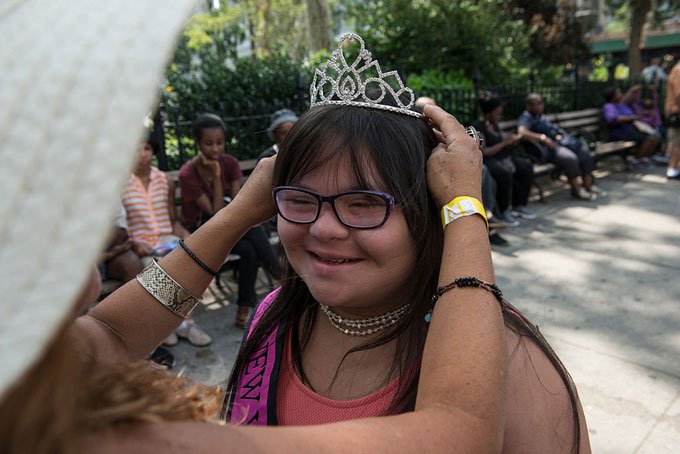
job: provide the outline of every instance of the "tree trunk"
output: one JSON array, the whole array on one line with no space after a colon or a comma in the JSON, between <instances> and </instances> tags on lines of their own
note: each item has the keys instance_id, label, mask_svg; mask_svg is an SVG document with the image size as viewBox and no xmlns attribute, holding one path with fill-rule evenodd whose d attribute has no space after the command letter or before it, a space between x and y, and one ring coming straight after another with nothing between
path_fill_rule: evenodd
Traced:
<instances>
[{"instance_id":1,"label":"tree trunk","mask_svg":"<svg viewBox=\"0 0 680 454\"><path fill-rule=\"evenodd\" d=\"M316 52L322 49L328 50L331 46L330 33L330 18L328 5L326 0L306 0L310 40L310 48L311 52Z\"/></svg>"},{"instance_id":2,"label":"tree trunk","mask_svg":"<svg viewBox=\"0 0 680 454\"><path fill-rule=\"evenodd\" d=\"M631 2L632 9L631 13L629 41L628 58L628 62L630 70L630 78L634 80L639 79L642 67L641 62L641 56L640 45L642 41L642 33L647 20L647 16L651 8L652 0L637 0Z\"/></svg>"},{"instance_id":3,"label":"tree trunk","mask_svg":"<svg viewBox=\"0 0 680 454\"><path fill-rule=\"evenodd\" d=\"M261 2L260 10L262 14L263 22L263 34L261 46L261 50L262 50L266 56L270 53L270 32L271 10L271 4L270 0L265 0Z\"/></svg>"}]
</instances>

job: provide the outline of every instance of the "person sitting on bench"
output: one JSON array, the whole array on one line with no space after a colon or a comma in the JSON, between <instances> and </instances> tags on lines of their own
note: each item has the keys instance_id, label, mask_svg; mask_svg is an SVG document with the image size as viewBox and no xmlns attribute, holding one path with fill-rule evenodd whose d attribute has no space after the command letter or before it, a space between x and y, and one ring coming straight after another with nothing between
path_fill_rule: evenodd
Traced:
<instances>
[{"instance_id":1,"label":"person sitting on bench","mask_svg":"<svg viewBox=\"0 0 680 454\"><path fill-rule=\"evenodd\" d=\"M492 93L484 92L478 101L483 114L482 119L471 124L484 136L484 143L481 149L484 156L484 164L490 172L497 184L496 203L498 211L498 217L510 226L517 226L520 222L515 218L535 219L536 215L527 208L528 199L533 180L533 166L530 160L515 153L518 143L521 139L520 134L506 134L502 132L499 123L503 110L502 101Z\"/></svg>"},{"instance_id":2,"label":"person sitting on bench","mask_svg":"<svg viewBox=\"0 0 680 454\"><path fill-rule=\"evenodd\" d=\"M189 231L193 232L226 205L225 196L235 197L241 187L242 173L237 159L225 153L226 128L221 118L213 114L203 114L196 119L192 126L192 133L198 153L195 157L182 165L179 174L180 187L182 196L182 223ZM237 327L244 329L250 317L250 309L257 305L258 299L255 290L258 266L262 265L263 269L273 275L276 275L276 261L273 249L262 226L253 227L236 243L231 252L239 256L238 271L238 308L235 321Z\"/></svg>"},{"instance_id":3,"label":"person sitting on bench","mask_svg":"<svg viewBox=\"0 0 680 454\"><path fill-rule=\"evenodd\" d=\"M634 168L646 166L652 162L648 157L654 152L661 139L660 134L647 124L640 121L640 117L633 109L632 104L635 98L640 98L641 85L634 85L623 95L620 89L611 86L605 90L604 95L606 102L603 107L603 116L609 130L610 138L614 140L628 140L636 142L638 146L631 164Z\"/></svg>"},{"instance_id":4,"label":"person sitting on bench","mask_svg":"<svg viewBox=\"0 0 680 454\"><path fill-rule=\"evenodd\" d=\"M545 160L554 164L565 173L570 183L572 196L578 199L590 201L595 200L598 195L602 197L607 194L593 183L592 171L594 167L594 163L587 145L547 119L544 114L544 101L539 93L530 93L526 99L526 109L517 120L518 132L523 138L535 142ZM580 176L582 180L582 186L579 180Z\"/></svg>"},{"instance_id":5,"label":"person sitting on bench","mask_svg":"<svg viewBox=\"0 0 680 454\"><path fill-rule=\"evenodd\" d=\"M149 137L141 144L136 163L128 176L122 199L125 209L129 235L132 240L132 249L141 259L144 264L148 264L154 257L162 257L176 247L180 238L188 237L189 233L176 218L174 184L165 173L152 165L153 156L159 153L159 144ZM192 318L188 318L164 341L165 345L172 346L178 343L178 336L186 339L193 345L201 347L210 344L212 340L210 336L198 326Z\"/></svg>"}]
</instances>

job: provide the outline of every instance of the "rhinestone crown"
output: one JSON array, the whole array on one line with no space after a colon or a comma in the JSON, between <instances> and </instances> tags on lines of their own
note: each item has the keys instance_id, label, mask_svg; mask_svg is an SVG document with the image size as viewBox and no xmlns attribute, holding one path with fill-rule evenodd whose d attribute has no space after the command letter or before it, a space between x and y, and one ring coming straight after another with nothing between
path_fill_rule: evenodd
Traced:
<instances>
[{"instance_id":1,"label":"rhinestone crown","mask_svg":"<svg viewBox=\"0 0 680 454\"><path fill-rule=\"evenodd\" d=\"M347 33L340 38L337 49L333 51L331 57L325 64L322 69L316 69L310 89L310 107L333 104L366 107L391 111L419 118L423 115L411 109L415 100L414 92L404 85L396 70L383 73L377 60L373 59L371 54L365 47L363 39L355 33ZM352 64L348 65L343 52L343 46L356 39L360 45L359 54ZM382 104L382 101L388 96L395 105ZM400 98L404 93L409 100L405 105ZM390 84L390 80L398 86L397 90Z\"/></svg>"}]
</instances>

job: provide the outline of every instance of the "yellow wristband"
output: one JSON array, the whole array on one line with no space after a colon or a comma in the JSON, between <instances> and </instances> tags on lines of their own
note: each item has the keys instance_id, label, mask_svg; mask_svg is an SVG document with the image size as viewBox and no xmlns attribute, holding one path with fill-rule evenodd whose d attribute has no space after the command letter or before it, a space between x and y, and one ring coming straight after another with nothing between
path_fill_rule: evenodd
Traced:
<instances>
[{"instance_id":1,"label":"yellow wristband","mask_svg":"<svg viewBox=\"0 0 680 454\"><path fill-rule=\"evenodd\" d=\"M443 227L444 228L451 222L463 217L477 214L483 217L488 228L488 221L486 215L486 211L482 203L477 198L466 196L460 196L455 198L443 207L441 212Z\"/></svg>"}]
</instances>

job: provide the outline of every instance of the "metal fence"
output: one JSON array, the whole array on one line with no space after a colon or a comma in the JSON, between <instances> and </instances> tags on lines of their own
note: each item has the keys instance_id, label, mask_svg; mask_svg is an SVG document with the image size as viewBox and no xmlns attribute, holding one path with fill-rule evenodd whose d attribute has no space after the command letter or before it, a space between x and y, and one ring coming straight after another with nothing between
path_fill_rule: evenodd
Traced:
<instances>
[{"instance_id":1,"label":"metal fence","mask_svg":"<svg viewBox=\"0 0 680 454\"><path fill-rule=\"evenodd\" d=\"M226 140L228 152L241 160L252 159L272 144L266 133L273 112L282 108L290 108L299 114L307 110L309 101L305 83L301 85L288 99L276 99L256 105L252 103L245 103L222 108L223 112L214 112L222 117L227 127L227 135ZM534 91L540 93L544 99L546 113L552 113L598 107L604 104L603 91L609 84L600 82L582 82L540 86L529 83L522 85L490 87L488 90L497 94L504 103L504 120L515 119L524 111L526 95ZM177 170L182 163L194 156L196 152L190 132L191 123L194 117L186 114L182 117L179 111L161 111L157 117L155 133L165 146L165 153L159 157L159 166L167 170ZM464 124L468 124L481 116L477 101L477 91L470 89L423 89L417 96L430 96L443 108L454 115ZM662 106L665 89L662 85L658 90L660 107ZM628 87L622 86L623 91Z\"/></svg>"},{"instance_id":2,"label":"metal fence","mask_svg":"<svg viewBox=\"0 0 680 454\"><path fill-rule=\"evenodd\" d=\"M545 104L545 112L559 112L597 107L601 107L604 103L603 91L607 87L607 83L591 82L585 82L577 85L571 83L567 84L539 86L529 83L523 85L490 87L484 89L496 94L503 102L503 115L506 120L516 118L525 110L525 100L528 93L537 92L541 94ZM446 110L451 113L463 123L467 124L477 119L481 114L477 101L477 93L473 90L449 89L433 89L429 90L423 90L422 95L431 97Z\"/></svg>"},{"instance_id":3,"label":"metal fence","mask_svg":"<svg viewBox=\"0 0 680 454\"><path fill-rule=\"evenodd\" d=\"M270 123L272 113L283 108L288 108L299 114L308 109L308 94L299 90L286 99L273 99L268 102L255 103L247 102L230 106L222 106L220 110L211 112L221 117L226 127L226 144L227 152L239 159L244 160L255 158L265 149L271 146L272 142L267 135L267 129ZM203 112L189 113L182 113L178 110L166 109L158 113L154 122L154 134L164 146L159 161L159 168L166 170L176 170L186 161L196 155L194 142L191 136L191 125L194 119Z\"/></svg>"}]
</instances>

